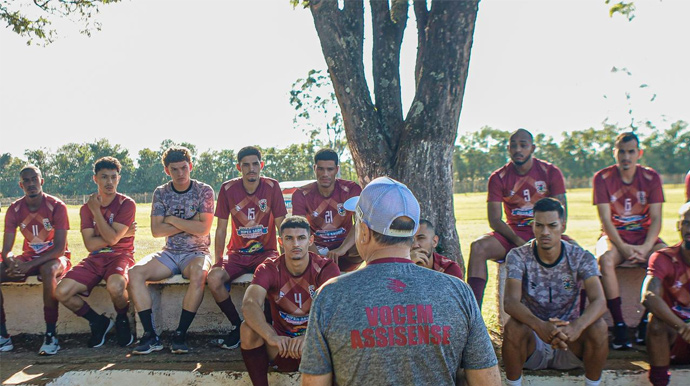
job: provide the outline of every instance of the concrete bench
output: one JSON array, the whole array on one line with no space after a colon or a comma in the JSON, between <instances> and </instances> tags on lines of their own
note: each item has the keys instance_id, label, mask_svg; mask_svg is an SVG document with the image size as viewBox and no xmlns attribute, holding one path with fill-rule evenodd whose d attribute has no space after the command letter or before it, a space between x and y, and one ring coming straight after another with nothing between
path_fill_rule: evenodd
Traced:
<instances>
[{"instance_id":1,"label":"concrete bench","mask_svg":"<svg viewBox=\"0 0 690 386\"><path fill-rule=\"evenodd\" d=\"M36 276L31 276L24 283L12 282L1 283L9 333L14 335L22 333L41 334L46 330L43 313L42 283L37 280ZM153 301L152 308L157 332L172 331L177 327L182 307L182 302L187 289L188 280L184 279L179 274L170 278L156 282L150 282L148 287ZM230 323L215 303L210 291L206 287L203 301L189 330L191 332L224 332L229 330ZM90 333L88 323L82 319L60 304L57 328L59 334ZM111 317L115 314L110 297L105 288L105 282L100 282L86 299L90 306L98 313L105 313ZM253 274L246 274L234 280L230 293L233 302L241 313L240 306L245 291L252 279ZM143 332L132 303L130 310L130 320L136 328L139 337Z\"/></svg>"}]
</instances>

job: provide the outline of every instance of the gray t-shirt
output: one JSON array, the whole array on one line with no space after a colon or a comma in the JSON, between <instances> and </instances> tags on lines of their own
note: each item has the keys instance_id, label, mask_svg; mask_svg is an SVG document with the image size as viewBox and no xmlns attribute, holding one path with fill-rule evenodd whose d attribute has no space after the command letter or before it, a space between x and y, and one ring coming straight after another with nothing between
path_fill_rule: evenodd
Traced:
<instances>
[{"instance_id":1,"label":"gray t-shirt","mask_svg":"<svg viewBox=\"0 0 690 386\"><path fill-rule=\"evenodd\" d=\"M485 369L497 364L495 353L475 299L467 285L455 277L417 266L407 259L391 259L376 260L360 270L330 280L320 288L311 309L300 368L302 373L319 375L334 372L334 382L341 386L352 385L407 384L428 385L454 385L459 369Z\"/></svg>"},{"instance_id":2,"label":"gray t-shirt","mask_svg":"<svg viewBox=\"0 0 690 386\"><path fill-rule=\"evenodd\" d=\"M601 276L598 269L596 260L591 253L578 246L566 242L562 242L561 254L555 263L549 265L540 260L536 253L536 243L533 241L520 247L512 249L507 255L507 278L522 280L522 303L536 316L545 321L552 317L567 321L573 321L579 317L580 291L583 281L593 276Z\"/></svg>"},{"instance_id":3,"label":"gray t-shirt","mask_svg":"<svg viewBox=\"0 0 690 386\"><path fill-rule=\"evenodd\" d=\"M213 215L214 211L214 202L215 198L213 188L206 184L192 179L190 186L185 192L178 192L174 189L172 181L158 187L154 192L151 212L151 216L175 216L184 219L190 219L198 213L207 213ZM194 252L199 251L208 252L210 244L210 234L199 236L194 235L184 232L166 237L166 243L163 250L174 252Z\"/></svg>"}]
</instances>

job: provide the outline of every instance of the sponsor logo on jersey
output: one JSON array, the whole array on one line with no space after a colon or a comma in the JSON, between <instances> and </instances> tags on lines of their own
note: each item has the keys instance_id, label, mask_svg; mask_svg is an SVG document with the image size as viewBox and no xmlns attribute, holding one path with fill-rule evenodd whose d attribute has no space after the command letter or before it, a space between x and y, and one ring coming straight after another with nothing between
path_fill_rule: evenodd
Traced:
<instances>
[{"instance_id":1,"label":"sponsor logo on jersey","mask_svg":"<svg viewBox=\"0 0 690 386\"><path fill-rule=\"evenodd\" d=\"M51 231L53 228L49 220L50 219L44 218L43 220L43 224L44 228L48 231Z\"/></svg>"},{"instance_id":2,"label":"sponsor logo on jersey","mask_svg":"<svg viewBox=\"0 0 690 386\"><path fill-rule=\"evenodd\" d=\"M268 233L268 228L261 225L249 227L240 227L237 231L237 235L244 238L256 238Z\"/></svg>"},{"instance_id":3,"label":"sponsor logo on jersey","mask_svg":"<svg viewBox=\"0 0 690 386\"><path fill-rule=\"evenodd\" d=\"M334 239L341 235L343 235L346 233L344 227L343 229L342 227L334 230L320 230L315 232L315 236L319 238L326 239Z\"/></svg>"},{"instance_id":4,"label":"sponsor logo on jersey","mask_svg":"<svg viewBox=\"0 0 690 386\"><path fill-rule=\"evenodd\" d=\"M646 205L646 192L642 191L638 191L637 194L638 202L643 205Z\"/></svg>"},{"instance_id":5,"label":"sponsor logo on jersey","mask_svg":"<svg viewBox=\"0 0 690 386\"><path fill-rule=\"evenodd\" d=\"M406 284L398 279L388 278L388 282L387 289L397 293L403 293L406 287Z\"/></svg>"},{"instance_id":6,"label":"sponsor logo on jersey","mask_svg":"<svg viewBox=\"0 0 690 386\"><path fill-rule=\"evenodd\" d=\"M511 210L511 214L515 216L532 217L533 217L533 209L531 208L527 209L521 208L518 208Z\"/></svg>"},{"instance_id":7,"label":"sponsor logo on jersey","mask_svg":"<svg viewBox=\"0 0 690 386\"><path fill-rule=\"evenodd\" d=\"M267 201L266 199L262 199L258 201L259 208L262 212L266 212L267 208Z\"/></svg>"},{"instance_id":8,"label":"sponsor logo on jersey","mask_svg":"<svg viewBox=\"0 0 690 386\"><path fill-rule=\"evenodd\" d=\"M91 255L102 253L110 253L114 252L112 248L110 247L106 247L96 251L92 252Z\"/></svg>"},{"instance_id":9,"label":"sponsor logo on jersey","mask_svg":"<svg viewBox=\"0 0 690 386\"><path fill-rule=\"evenodd\" d=\"M338 203L337 206L337 211L339 215L344 217L346 214L346 210L344 208L342 203Z\"/></svg>"},{"instance_id":10,"label":"sponsor logo on jersey","mask_svg":"<svg viewBox=\"0 0 690 386\"><path fill-rule=\"evenodd\" d=\"M574 286L573 279L570 275L564 274L561 279L562 279L563 287L564 290L568 290L569 291L574 289Z\"/></svg>"},{"instance_id":11,"label":"sponsor logo on jersey","mask_svg":"<svg viewBox=\"0 0 690 386\"><path fill-rule=\"evenodd\" d=\"M47 241L49 242L29 243L29 247L37 254L39 254L43 252L48 250L53 247L53 241Z\"/></svg>"},{"instance_id":12,"label":"sponsor logo on jersey","mask_svg":"<svg viewBox=\"0 0 690 386\"><path fill-rule=\"evenodd\" d=\"M240 249L240 253L245 254L253 254L263 252L264 248L262 243L256 240L253 240L249 242L245 248Z\"/></svg>"},{"instance_id":13,"label":"sponsor logo on jersey","mask_svg":"<svg viewBox=\"0 0 690 386\"><path fill-rule=\"evenodd\" d=\"M316 294L316 290L314 285L309 285L308 288L309 293L311 298L314 298Z\"/></svg>"},{"instance_id":14,"label":"sponsor logo on jersey","mask_svg":"<svg viewBox=\"0 0 690 386\"><path fill-rule=\"evenodd\" d=\"M108 222L111 226L114 220L114 213L111 213L109 217ZM94 223L95 225L95 222Z\"/></svg>"},{"instance_id":15,"label":"sponsor logo on jersey","mask_svg":"<svg viewBox=\"0 0 690 386\"><path fill-rule=\"evenodd\" d=\"M297 326L308 323L307 322L309 317L309 314L301 316L293 315L286 313L282 311L279 311L279 316L289 324Z\"/></svg>"},{"instance_id":16,"label":"sponsor logo on jersey","mask_svg":"<svg viewBox=\"0 0 690 386\"><path fill-rule=\"evenodd\" d=\"M680 318L687 322L690 318L690 307L684 307L680 305L676 304L672 309Z\"/></svg>"},{"instance_id":17,"label":"sponsor logo on jersey","mask_svg":"<svg viewBox=\"0 0 690 386\"><path fill-rule=\"evenodd\" d=\"M536 181L535 184L535 188L538 193L543 194L545 193L547 189L546 184L544 181Z\"/></svg>"}]
</instances>

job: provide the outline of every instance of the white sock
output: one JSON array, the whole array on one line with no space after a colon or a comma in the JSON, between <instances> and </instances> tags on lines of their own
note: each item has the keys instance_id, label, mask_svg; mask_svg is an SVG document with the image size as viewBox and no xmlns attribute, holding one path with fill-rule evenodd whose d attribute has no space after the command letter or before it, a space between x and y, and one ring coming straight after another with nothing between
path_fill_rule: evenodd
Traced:
<instances>
[{"instance_id":1,"label":"white sock","mask_svg":"<svg viewBox=\"0 0 690 386\"><path fill-rule=\"evenodd\" d=\"M601 378L598 380L594 381L589 379L585 376L585 386L599 386L601 382Z\"/></svg>"},{"instance_id":2,"label":"white sock","mask_svg":"<svg viewBox=\"0 0 690 386\"><path fill-rule=\"evenodd\" d=\"M522 375L516 380L512 380L512 381L506 378L506 384L509 386L522 386Z\"/></svg>"}]
</instances>

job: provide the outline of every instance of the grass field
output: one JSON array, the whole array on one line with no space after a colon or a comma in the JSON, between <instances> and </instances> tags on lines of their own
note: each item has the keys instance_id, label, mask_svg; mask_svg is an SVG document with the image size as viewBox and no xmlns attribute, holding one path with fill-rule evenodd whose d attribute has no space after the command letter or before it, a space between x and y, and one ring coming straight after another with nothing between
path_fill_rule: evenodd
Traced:
<instances>
[{"instance_id":1,"label":"grass field","mask_svg":"<svg viewBox=\"0 0 690 386\"><path fill-rule=\"evenodd\" d=\"M566 233L584 247L592 251L600 232L600 227L595 208L592 204L592 189L575 189L568 192L568 225ZM469 248L471 241L490 230L486 217L486 193L455 194L455 215L462 249L466 263L469 257ZM663 221L661 238L670 244L675 244L679 238L675 226L677 219L677 211L683 201L684 192L682 185L664 185L666 202L663 208ZM138 261L148 254L160 249L164 243L164 238L153 238L150 229L150 204L137 204L137 232L135 240L136 253L135 257ZM72 254L72 260L75 264L87 256L79 230L79 206L68 206L71 229L68 233L68 244ZM496 288L495 282L496 264L489 264L489 278L485 296L484 318L490 329L496 329L498 325L494 302L490 300L495 298ZM22 240L20 233L13 250L15 254L21 253ZM213 239L216 225L214 221L211 233ZM4 224L4 210L0 215L0 220Z\"/></svg>"}]
</instances>

